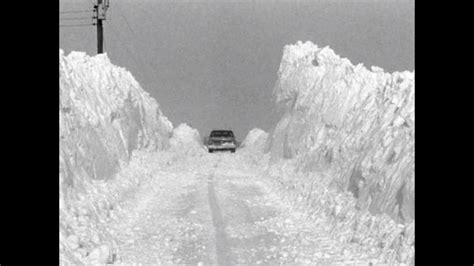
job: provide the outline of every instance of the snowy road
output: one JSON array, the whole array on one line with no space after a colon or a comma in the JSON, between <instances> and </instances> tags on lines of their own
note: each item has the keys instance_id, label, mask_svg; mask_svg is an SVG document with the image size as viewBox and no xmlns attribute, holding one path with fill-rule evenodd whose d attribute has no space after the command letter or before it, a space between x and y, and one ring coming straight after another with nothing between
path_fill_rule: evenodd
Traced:
<instances>
[{"instance_id":1,"label":"snowy road","mask_svg":"<svg viewBox=\"0 0 474 266\"><path fill-rule=\"evenodd\" d=\"M272 95L275 114L282 117L272 125L266 123L269 133L257 128L251 129L235 153L207 153L199 131L184 123L176 126L163 114L157 102L125 68L113 65L108 55L89 56L84 52L59 53L60 65L60 102L59 205L60 265L87 265L100 263L162 265L178 264L213 265L297 264L312 265L393 265L401 262L414 264L414 71L386 73L382 68L372 66L369 70L361 63L354 66L348 58L341 58L329 46L319 47L309 41L293 44L285 45Z\"/></svg>"},{"instance_id":2,"label":"snowy road","mask_svg":"<svg viewBox=\"0 0 474 266\"><path fill-rule=\"evenodd\" d=\"M145 158L142 163L148 165L153 177L148 185L142 187L127 216L123 216L111 229L120 240L117 263L166 264L217 265L256 264L307 263L323 265L342 263L355 263L368 262L369 256L353 256L352 249L343 247L327 236L331 227L325 224L323 219L309 222L304 214L292 208L289 200L272 188L271 182L261 177L258 171L245 163L238 154L219 153L192 157L176 156L169 159L166 165L155 163L153 158ZM358 257L362 260L348 260Z\"/></svg>"}]
</instances>

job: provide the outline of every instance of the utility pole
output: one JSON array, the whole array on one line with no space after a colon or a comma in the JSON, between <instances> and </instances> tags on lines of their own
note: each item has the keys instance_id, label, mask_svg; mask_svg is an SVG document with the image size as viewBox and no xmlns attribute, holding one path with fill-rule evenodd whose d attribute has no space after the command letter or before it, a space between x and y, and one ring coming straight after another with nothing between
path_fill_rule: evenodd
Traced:
<instances>
[{"instance_id":1,"label":"utility pole","mask_svg":"<svg viewBox=\"0 0 474 266\"><path fill-rule=\"evenodd\" d=\"M106 12L109 5L109 1L107 0L97 0L97 5L94 5L95 17L93 17L97 20L95 24L97 27L97 53L102 55L103 51L103 22L106 18Z\"/></svg>"}]
</instances>

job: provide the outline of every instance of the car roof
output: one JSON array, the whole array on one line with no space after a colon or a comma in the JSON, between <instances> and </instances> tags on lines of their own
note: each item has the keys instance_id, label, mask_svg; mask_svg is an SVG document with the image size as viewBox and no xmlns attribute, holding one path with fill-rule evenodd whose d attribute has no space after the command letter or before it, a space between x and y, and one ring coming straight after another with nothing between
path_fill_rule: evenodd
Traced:
<instances>
[{"instance_id":1,"label":"car roof","mask_svg":"<svg viewBox=\"0 0 474 266\"><path fill-rule=\"evenodd\" d=\"M213 130L210 132L232 132L232 130Z\"/></svg>"}]
</instances>

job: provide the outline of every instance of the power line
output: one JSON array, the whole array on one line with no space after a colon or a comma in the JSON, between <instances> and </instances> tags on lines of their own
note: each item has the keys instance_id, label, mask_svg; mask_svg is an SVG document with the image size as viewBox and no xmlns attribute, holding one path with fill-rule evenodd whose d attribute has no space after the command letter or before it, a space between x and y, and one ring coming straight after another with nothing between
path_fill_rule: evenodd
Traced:
<instances>
[{"instance_id":1,"label":"power line","mask_svg":"<svg viewBox=\"0 0 474 266\"><path fill-rule=\"evenodd\" d=\"M94 12L94 10L86 10L82 11L60 11L60 15L62 12L63 14L74 13L83 13L90 12Z\"/></svg>"},{"instance_id":2,"label":"power line","mask_svg":"<svg viewBox=\"0 0 474 266\"><path fill-rule=\"evenodd\" d=\"M89 26L93 26L93 24L72 24L70 25L59 25L59 27L74 27Z\"/></svg>"},{"instance_id":3,"label":"power line","mask_svg":"<svg viewBox=\"0 0 474 266\"><path fill-rule=\"evenodd\" d=\"M97 46L98 54L103 53L103 26L102 24L106 17L106 12L109 5L109 0L97 0L97 3L94 3L93 0L89 0L93 6L93 10L70 10L60 11L60 16L59 21L70 21L78 23L83 22L86 20L92 20L91 23L73 24L67 24L59 25L59 27L84 27L97 26ZM62 15L66 16L69 14L78 14L82 13L83 14L93 12L92 17L61 17Z\"/></svg>"},{"instance_id":4,"label":"power line","mask_svg":"<svg viewBox=\"0 0 474 266\"><path fill-rule=\"evenodd\" d=\"M88 17L90 18L60 18L60 20L86 20L93 19L93 17Z\"/></svg>"}]
</instances>

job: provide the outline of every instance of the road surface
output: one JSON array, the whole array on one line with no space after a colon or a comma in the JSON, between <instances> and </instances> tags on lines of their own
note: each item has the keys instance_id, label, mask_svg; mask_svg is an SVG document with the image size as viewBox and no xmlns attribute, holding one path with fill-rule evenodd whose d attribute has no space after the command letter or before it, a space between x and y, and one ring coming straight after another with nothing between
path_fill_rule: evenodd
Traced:
<instances>
[{"instance_id":1,"label":"road surface","mask_svg":"<svg viewBox=\"0 0 474 266\"><path fill-rule=\"evenodd\" d=\"M243 265L310 264L314 265L355 264L367 265L370 257L364 254L355 254L356 249L348 248L330 237L331 226L323 219L308 219L304 212L295 209L290 200L277 189L271 181L264 178L258 168L244 162L238 152L234 154L226 153L219 153L196 156L186 156L170 158L166 164L158 163L150 168L151 182L137 194L136 204L130 207L131 212L111 227L111 232L115 234L119 240L117 263L209 265ZM153 159L148 159L147 164L154 165Z\"/></svg>"}]
</instances>

